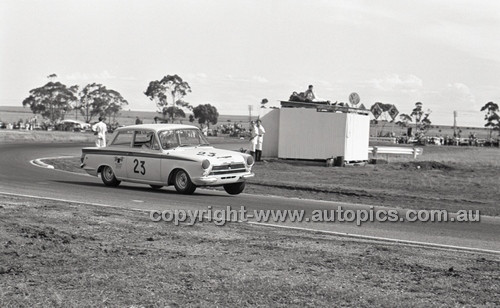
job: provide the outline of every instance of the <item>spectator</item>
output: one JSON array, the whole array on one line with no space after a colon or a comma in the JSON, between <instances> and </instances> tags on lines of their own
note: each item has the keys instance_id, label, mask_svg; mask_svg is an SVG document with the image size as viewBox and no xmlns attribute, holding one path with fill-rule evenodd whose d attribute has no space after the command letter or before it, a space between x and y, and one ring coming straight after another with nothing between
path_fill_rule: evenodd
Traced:
<instances>
[{"instance_id":1,"label":"spectator","mask_svg":"<svg viewBox=\"0 0 500 308\"><path fill-rule=\"evenodd\" d=\"M263 140L265 132L266 132L264 128L260 119L259 118L256 122L256 125L258 134L256 148L256 161L261 161L262 152L263 146Z\"/></svg>"},{"instance_id":2,"label":"spectator","mask_svg":"<svg viewBox=\"0 0 500 308\"><path fill-rule=\"evenodd\" d=\"M104 118L103 117L99 117L99 122L93 125L92 129L97 137L96 142L96 147L105 147L106 145L106 139L107 125L103 122Z\"/></svg>"},{"instance_id":3,"label":"spectator","mask_svg":"<svg viewBox=\"0 0 500 308\"><path fill-rule=\"evenodd\" d=\"M313 92L313 85L309 85L307 90L304 93L306 102L313 102L316 98Z\"/></svg>"},{"instance_id":4,"label":"spectator","mask_svg":"<svg viewBox=\"0 0 500 308\"><path fill-rule=\"evenodd\" d=\"M256 160L256 151L258 139L258 128L257 124L253 121L250 122L250 126L251 138L250 136L251 146L252 146L250 154L254 157L254 160Z\"/></svg>"}]
</instances>

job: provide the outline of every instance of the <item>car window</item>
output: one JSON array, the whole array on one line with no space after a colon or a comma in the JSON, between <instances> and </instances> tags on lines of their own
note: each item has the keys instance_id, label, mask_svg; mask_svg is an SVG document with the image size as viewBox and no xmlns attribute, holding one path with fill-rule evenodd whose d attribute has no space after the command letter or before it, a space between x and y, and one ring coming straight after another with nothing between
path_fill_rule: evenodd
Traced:
<instances>
[{"instance_id":1,"label":"car window","mask_svg":"<svg viewBox=\"0 0 500 308\"><path fill-rule=\"evenodd\" d=\"M153 150L160 150L160 148L156 138L154 136L153 134L153 136L150 148Z\"/></svg>"},{"instance_id":2,"label":"car window","mask_svg":"<svg viewBox=\"0 0 500 308\"><path fill-rule=\"evenodd\" d=\"M122 131L118 132L111 145L113 146L130 147L132 143L133 135L133 131Z\"/></svg>"},{"instance_id":3,"label":"car window","mask_svg":"<svg viewBox=\"0 0 500 308\"><path fill-rule=\"evenodd\" d=\"M169 149L174 148L179 146L177 135L175 131L169 130L170 131L165 131L161 132L159 136L160 140L161 147L164 149Z\"/></svg>"},{"instance_id":4,"label":"car window","mask_svg":"<svg viewBox=\"0 0 500 308\"><path fill-rule=\"evenodd\" d=\"M135 131L134 143L134 147L139 147L146 146L150 148L154 139L154 132L148 131Z\"/></svg>"},{"instance_id":5,"label":"car window","mask_svg":"<svg viewBox=\"0 0 500 308\"><path fill-rule=\"evenodd\" d=\"M202 133L197 129L184 129L180 130L177 130L179 137L180 145L183 146L191 146L208 145L208 142Z\"/></svg>"}]
</instances>

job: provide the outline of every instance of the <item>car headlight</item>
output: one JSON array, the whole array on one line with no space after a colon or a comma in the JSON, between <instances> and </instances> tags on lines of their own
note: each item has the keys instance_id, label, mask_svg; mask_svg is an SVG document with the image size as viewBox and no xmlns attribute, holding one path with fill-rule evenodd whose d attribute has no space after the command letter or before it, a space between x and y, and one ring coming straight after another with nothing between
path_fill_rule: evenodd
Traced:
<instances>
[{"instance_id":1,"label":"car headlight","mask_svg":"<svg viewBox=\"0 0 500 308\"><path fill-rule=\"evenodd\" d=\"M202 164L202 168L204 169L208 169L210 166L210 161L208 159L204 159L206 160L203 160Z\"/></svg>"},{"instance_id":2,"label":"car headlight","mask_svg":"<svg viewBox=\"0 0 500 308\"><path fill-rule=\"evenodd\" d=\"M246 160L247 165L251 166L252 165L254 164L254 160L253 156L248 156Z\"/></svg>"}]
</instances>

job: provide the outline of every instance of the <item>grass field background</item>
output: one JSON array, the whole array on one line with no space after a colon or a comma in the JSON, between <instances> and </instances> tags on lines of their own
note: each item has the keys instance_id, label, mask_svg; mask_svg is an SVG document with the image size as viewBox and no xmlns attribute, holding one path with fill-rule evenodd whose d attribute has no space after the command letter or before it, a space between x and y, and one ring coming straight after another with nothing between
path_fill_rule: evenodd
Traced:
<instances>
[{"instance_id":1,"label":"grass field background","mask_svg":"<svg viewBox=\"0 0 500 308\"><path fill-rule=\"evenodd\" d=\"M144 124L150 123L154 123L154 117L159 115L154 111L143 111L123 110L116 119L121 125L129 125L134 124L137 116L142 120ZM15 122L33 117L32 111L28 108L18 107L10 107L0 106L0 121L7 122ZM399 127L398 125L381 121L377 124L370 124L370 136L375 136L381 133L383 135L394 132L397 135L401 135L406 132L406 128ZM473 132L479 138L484 139L489 137L489 130L483 127L472 127L460 126L457 128L462 130L461 137L466 138ZM249 115L224 115L223 111L219 111L220 115L218 120L218 124L228 123L228 119L232 122L240 122L246 127L249 122ZM450 125L433 125L429 131L427 136L453 136L453 129L451 122ZM66 116L67 119L74 119L83 120L83 118L79 113L77 118L73 111ZM190 123L187 118L181 121L185 124ZM254 111L254 115L252 119L256 118L257 111ZM494 138L499 134L493 133Z\"/></svg>"}]
</instances>

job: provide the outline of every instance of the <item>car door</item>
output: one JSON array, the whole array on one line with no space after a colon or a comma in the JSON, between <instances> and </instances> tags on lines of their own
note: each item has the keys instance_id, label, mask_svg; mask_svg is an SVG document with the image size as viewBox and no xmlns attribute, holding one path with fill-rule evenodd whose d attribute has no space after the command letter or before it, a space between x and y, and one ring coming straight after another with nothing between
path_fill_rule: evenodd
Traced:
<instances>
[{"instance_id":1,"label":"car door","mask_svg":"<svg viewBox=\"0 0 500 308\"><path fill-rule=\"evenodd\" d=\"M161 163L162 177L163 181L168 181L168 178L171 172L174 168L178 167L178 161L174 159L170 159L171 155L176 157L176 150L179 146L179 142L178 135L177 131L173 130L166 130L158 132L158 140L165 156Z\"/></svg>"},{"instance_id":2,"label":"car door","mask_svg":"<svg viewBox=\"0 0 500 308\"><path fill-rule=\"evenodd\" d=\"M133 147L126 159L127 171L127 177L130 179L151 182L160 182L161 162L161 153L156 135L154 131L146 130L134 130L134 136Z\"/></svg>"},{"instance_id":3,"label":"car door","mask_svg":"<svg viewBox=\"0 0 500 308\"><path fill-rule=\"evenodd\" d=\"M128 174L127 175L126 161L128 155L132 149L134 130L121 130L115 135L110 144L110 145L105 151L106 153L110 152L106 156L109 161L109 165L113 168L116 176L121 179L123 178L127 178Z\"/></svg>"}]
</instances>

